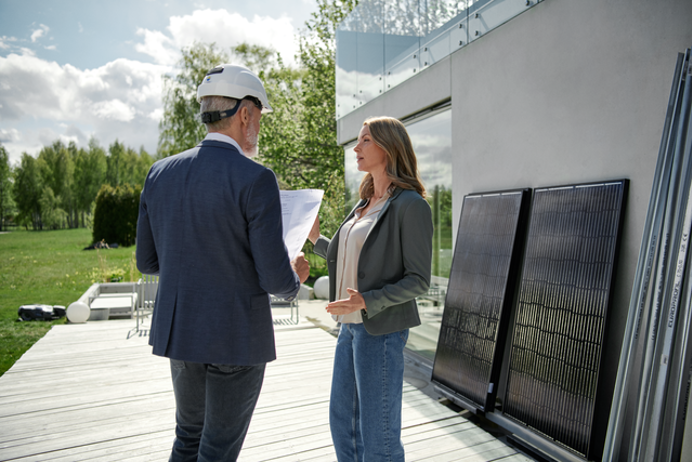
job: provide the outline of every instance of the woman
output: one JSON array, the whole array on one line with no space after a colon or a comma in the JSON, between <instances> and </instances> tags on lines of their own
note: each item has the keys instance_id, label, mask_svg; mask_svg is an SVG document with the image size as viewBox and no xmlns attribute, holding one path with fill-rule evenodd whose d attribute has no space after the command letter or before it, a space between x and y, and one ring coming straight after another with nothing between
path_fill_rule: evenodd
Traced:
<instances>
[{"instance_id":1,"label":"woman","mask_svg":"<svg viewBox=\"0 0 692 462\"><path fill-rule=\"evenodd\" d=\"M419 178L416 158L406 128L396 119L387 117L369 118L364 122L355 149L359 171L367 172L360 185L360 201L342 224L331 240L320 235L318 219L309 236L316 254L326 258L328 265L330 302L326 309L341 322L335 355L330 404L330 427L338 461L404 461L404 450L401 441L401 408L404 366L403 350L408 336L408 329L421 324L415 298L428 290L430 284L433 230L430 207L425 200L425 189Z\"/></svg>"}]
</instances>

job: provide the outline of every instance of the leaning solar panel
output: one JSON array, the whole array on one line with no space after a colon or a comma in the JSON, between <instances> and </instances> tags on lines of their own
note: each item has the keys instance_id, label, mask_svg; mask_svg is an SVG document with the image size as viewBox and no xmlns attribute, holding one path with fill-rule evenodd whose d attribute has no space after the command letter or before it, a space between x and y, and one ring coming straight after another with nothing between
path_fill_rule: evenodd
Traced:
<instances>
[{"instance_id":1,"label":"leaning solar panel","mask_svg":"<svg viewBox=\"0 0 692 462\"><path fill-rule=\"evenodd\" d=\"M493 409L501 365L518 264L517 252L521 250L530 194L530 189L469 195L464 198L437 349L433 368L432 379L438 391L453 401L470 410L487 412Z\"/></svg>"},{"instance_id":2,"label":"leaning solar panel","mask_svg":"<svg viewBox=\"0 0 692 462\"><path fill-rule=\"evenodd\" d=\"M605 329L627 188L627 180L613 182L540 189L535 189L515 315L503 414L588 457L590 452L599 453L592 445L593 420Z\"/></svg>"}]
</instances>

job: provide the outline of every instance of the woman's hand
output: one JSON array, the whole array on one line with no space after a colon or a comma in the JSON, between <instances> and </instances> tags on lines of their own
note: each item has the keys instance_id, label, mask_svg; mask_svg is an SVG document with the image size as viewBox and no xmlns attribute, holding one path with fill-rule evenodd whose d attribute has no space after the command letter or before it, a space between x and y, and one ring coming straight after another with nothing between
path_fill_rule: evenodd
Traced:
<instances>
[{"instance_id":1,"label":"woman's hand","mask_svg":"<svg viewBox=\"0 0 692 462\"><path fill-rule=\"evenodd\" d=\"M363 296L356 290L350 288L346 288L349 295L348 299L337 300L328 304L326 308L327 312L333 315L345 315L362 309L366 309L366 305Z\"/></svg>"},{"instance_id":2,"label":"woman's hand","mask_svg":"<svg viewBox=\"0 0 692 462\"><path fill-rule=\"evenodd\" d=\"M319 216L317 216L314 223L312 228L308 236L308 238L313 244L313 246L320 236L320 227Z\"/></svg>"}]
</instances>

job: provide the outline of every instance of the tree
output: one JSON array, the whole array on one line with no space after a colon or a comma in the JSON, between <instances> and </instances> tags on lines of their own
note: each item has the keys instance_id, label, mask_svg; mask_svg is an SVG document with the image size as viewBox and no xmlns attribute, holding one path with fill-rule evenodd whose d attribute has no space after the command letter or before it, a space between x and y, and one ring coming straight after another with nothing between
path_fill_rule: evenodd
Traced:
<instances>
[{"instance_id":1,"label":"tree","mask_svg":"<svg viewBox=\"0 0 692 462\"><path fill-rule=\"evenodd\" d=\"M279 63L280 57L274 49L261 46L262 45L252 45L245 42L231 48L232 53L247 67L257 74L261 72L273 69L277 67Z\"/></svg>"},{"instance_id":2,"label":"tree","mask_svg":"<svg viewBox=\"0 0 692 462\"><path fill-rule=\"evenodd\" d=\"M135 169L132 179L132 183L134 184L143 186L150 168L153 164L155 160L153 156L152 156L141 146L137 159L137 163Z\"/></svg>"},{"instance_id":3,"label":"tree","mask_svg":"<svg viewBox=\"0 0 692 462\"><path fill-rule=\"evenodd\" d=\"M69 227L75 227L71 219L77 214L73 213L72 195L71 182L72 184L74 165L69 150L61 141L57 140L50 146L42 148L38 156L38 163L40 171L42 188L51 190L41 192L40 207L43 221L50 216L50 224L45 224L52 229L60 228L66 220ZM71 149L76 152L76 146L71 143Z\"/></svg>"},{"instance_id":4,"label":"tree","mask_svg":"<svg viewBox=\"0 0 692 462\"><path fill-rule=\"evenodd\" d=\"M39 198L39 203L41 211L41 215L42 229L48 229L52 230L64 228L69 215L61 206L59 197L56 197L51 187L45 186L44 187Z\"/></svg>"},{"instance_id":5,"label":"tree","mask_svg":"<svg viewBox=\"0 0 692 462\"><path fill-rule=\"evenodd\" d=\"M106 170L105 183L113 187L116 187L122 184L121 178L121 174L124 167L125 159L125 146L116 139L109 147L106 162L107 167Z\"/></svg>"},{"instance_id":6,"label":"tree","mask_svg":"<svg viewBox=\"0 0 692 462\"><path fill-rule=\"evenodd\" d=\"M191 47L182 49L182 57L179 62L180 70L176 77L164 76L164 90L163 99L164 113L159 126L160 131L158 149L158 156L161 158L176 154L193 147L206 136L206 130L203 124L199 121L198 116L200 106L196 99L196 89L208 71L218 65L228 61L228 56L225 52L217 50L214 43L207 45L195 42Z\"/></svg>"},{"instance_id":7,"label":"tree","mask_svg":"<svg viewBox=\"0 0 692 462\"><path fill-rule=\"evenodd\" d=\"M143 185L146 175L154 160L142 147L139 153L132 148L128 147L116 140L109 148L109 154L107 158L107 165L105 183L115 187L125 184L139 185Z\"/></svg>"},{"instance_id":8,"label":"tree","mask_svg":"<svg viewBox=\"0 0 692 462\"><path fill-rule=\"evenodd\" d=\"M116 187L128 184L135 188L141 187L148 171L155 160L142 148L138 152L116 140L109 148L109 156L93 137L89 142L89 149L77 148L76 143L70 142L67 146L60 140L55 141L52 145L43 147L36 159L24 153L21 163L13 172L12 195L16 203L17 219L26 226L30 225L35 229L56 229L66 227L89 226L92 206L102 185L107 184ZM2 180L4 148L0 144L0 199L5 185ZM5 203L0 201L0 215L4 217L3 207L9 208L14 204L9 200Z\"/></svg>"},{"instance_id":9,"label":"tree","mask_svg":"<svg viewBox=\"0 0 692 462\"><path fill-rule=\"evenodd\" d=\"M12 191L13 197L18 210L17 219L18 223L27 227L31 225L33 229L38 230L42 228L40 199L42 195L42 187L38 161L27 153L23 153L20 164L14 171L14 185Z\"/></svg>"},{"instance_id":10,"label":"tree","mask_svg":"<svg viewBox=\"0 0 692 462\"><path fill-rule=\"evenodd\" d=\"M344 152L337 142L335 88L336 29L357 4L356 0L317 0L317 10L306 23L306 29L299 38L299 50L300 80L296 81L295 74L287 73L280 65L277 72L265 72L275 111L266 121L260 134L262 161L272 167L291 188L317 188L325 190L324 204L320 213L322 229L325 235L335 232L344 215Z\"/></svg>"},{"instance_id":11,"label":"tree","mask_svg":"<svg viewBox=\"0 0 692 462\"><path fill-rule=\"evenodd\" d=\"M91 215L92 205L101 186L105 180L107 165L106 153L99 145L97 139L91 138L89 142L89 150L79 149L74 157L74 179L72 183L75 207L79 215L80 224L83 228L87 226L87 217Z\"/></svg>"},{"instance_id":12,"label":"tree","mask_svg":"<svg viewBox=\"0 0 692 462\"><path fill-rule=\"evenodd\" d=\"M0 231L5 230L5 219L12 208L13 204L11 193L12 186L11 173L12 173L9 160L9 155L3 145L0 142Z\"/></svg>"}]
</instances>

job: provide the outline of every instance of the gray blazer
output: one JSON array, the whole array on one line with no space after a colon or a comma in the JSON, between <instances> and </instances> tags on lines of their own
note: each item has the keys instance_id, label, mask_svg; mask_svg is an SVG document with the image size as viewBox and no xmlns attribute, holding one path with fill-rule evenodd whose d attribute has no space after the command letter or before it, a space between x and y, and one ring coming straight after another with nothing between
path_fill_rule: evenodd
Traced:
<instances>
[{"instance_id":1,"label":"gray blazer","mask_svg":"<svg viewBox=\"0 0 692 462\"><path fill-rule=\"evenodd\" d=\"M195 148L156 162L149 171L141 196L137 234L137 266L142 273L160 275L149 343L153 346L154 354L185 361L234 365L253 365L275 360L274 332L268 292L286 298L293 298L301 287L298 277L292 270L282 236L282 218L278 184L272 171L245 157L232 144L206 139Z\"/></svg>"},{"instance_id":2,"label":"gray blazer","mask_svg":"<svg viewBox=\"0 0 692 462\"><path fill-rule=\"evenodd\" d=\"M386 202L365 239L358 262L358 290L364 297L367 309L362 311L364 328L372 335L382 335L421 325L415 298L425 293L429 289L431 277L432 243L433 229L430 206L416 191L397 188ZM332 302L336 297L336 266L339 238L342 225L331 240L321 235L315 244L314 253L327 259L329 277L329 297ZM366 201L362 199L343 222L350 220L356 209L363 206Z\"/></svg>"}]
</instances>

